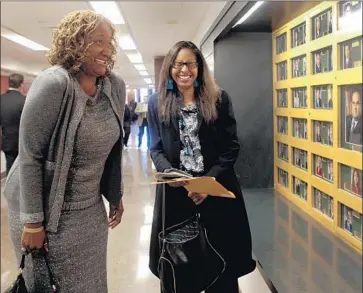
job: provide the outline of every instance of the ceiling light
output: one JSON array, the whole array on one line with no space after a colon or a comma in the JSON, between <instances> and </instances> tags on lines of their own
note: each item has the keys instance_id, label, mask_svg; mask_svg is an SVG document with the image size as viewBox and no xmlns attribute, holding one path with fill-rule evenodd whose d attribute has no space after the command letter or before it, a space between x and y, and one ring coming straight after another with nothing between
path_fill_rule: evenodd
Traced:
<instances>
[{"instance_id":1,"label":"ceiling light","mask_svg":"<svg viewBox=\"0 0 363 293\"><path fill-rule=\"evenodd\" d=\"M129 59L132 63L141 63L143 62L142 57L140 53L128 53L126 54Z\"/></svg>"},{"instance_id":2,"label":"ceiling light","mask_svg":"<svg viewBox=\"0 0 363 293\"><path fill-rule=\"evenodd\" d=\"M244 14L241 18L233 27L234 28L236 26L241 24L245 21L260 7L265 1L257 1L251 8L248 12Z\"/></svg>"},{"instance_id":3,"label":"ceiling light","mask_svg":"<svg viewBox=\"0 0 363 293\"><path fill-rule=\"evenodd\" d=\"M46 47L45 47L26 38L17 34L16 33L2 27L1 30L1 36L7 39L17 43L32 50L39 51L46 51L50 49Z\"/></svg>"},{"instance_id":4,"label":"ceiling light","mask_svg":"<svg viewBox=\"0 0 363 293\"><path fill-rule=\"evenodd\" d=\"M136 69L140 71L145 70L146 70L145 65L141 64L136 64L134 65Z\"/></svg>"},{"instance_id":5,"label":"ceiling light","mask_svg":"<svg viewBox=\"0 0 363 293\"><path fill-rule=\"evenodd\" d=\"M124 35L126 36L122 36L118 37L118 43L122 50L135 50L137 49L135 44L133 40L129 35Z\"/></svg>"},{"instance_id":6,"label":"ceiling light","mask_svg":"<svg viewBox=\"0 0 363 293\"><path fill-rule=\"evenodd\" d=\"M151 78L144 78L144 81L148 84L152 84L152 82Z\"/></svg>"},{"instance_id":7,"label":"ceiling light","mask_svg":"<svg viewBox=\"0 0 363 293\"><path fill-rule=\"evenodd\" d=\"M125 22L118 8L116 3L113 1L92 1L88 2L90 3L92 7L96 12L97 13L102 15L111 21L114 25L121 24L125 24Z\"/></svg>"},{"instance_id":8,"label":"ceiling light","mask_svg":"<svg viewBox=\"0 0 363 293\"><path fill-rule=\"evenodd\" d=\"M147 71L139 71L140 75L143 76L148 76L149 75Z\"/></svg>"}]
</instances>

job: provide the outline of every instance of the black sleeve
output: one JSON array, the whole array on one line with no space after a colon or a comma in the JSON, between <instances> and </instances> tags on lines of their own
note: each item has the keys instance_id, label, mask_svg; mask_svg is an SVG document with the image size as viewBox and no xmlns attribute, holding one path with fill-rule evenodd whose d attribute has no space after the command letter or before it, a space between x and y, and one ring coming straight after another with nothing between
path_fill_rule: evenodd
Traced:
<instances>
[{"instance_id":1,"label":"black sleeve","mask_svg":"<svg viewBox=\"0 0 363 293\"><path fill-rule=\"evenodd\" d=\"M238 157L240 146L237 135L237 130L235 117L234 115L233 106L229 96L226 91L222 91L222 96L221 103L219 111L219 116L216 122L218 131L218 136L224 143L216 163L213 165L209 171L207 171L206 176L209 176L217 178L225 172L233 167Z\"/></svg>"},{"instance_id":2,"label":"black sleeve","mask_svg":"<svg viewBox=\"0 0 363 293\"><path fill-rule=\"evenodd\" d=\"M158 110L157 105L157 94L150 97L148 104L148 122L150 134L151 143L150 150L152 160L158 172L162 172L166 169L172 168L172 166L165 156L162 140L160 135L159 122Z\"/></svg>"}]
</instances>

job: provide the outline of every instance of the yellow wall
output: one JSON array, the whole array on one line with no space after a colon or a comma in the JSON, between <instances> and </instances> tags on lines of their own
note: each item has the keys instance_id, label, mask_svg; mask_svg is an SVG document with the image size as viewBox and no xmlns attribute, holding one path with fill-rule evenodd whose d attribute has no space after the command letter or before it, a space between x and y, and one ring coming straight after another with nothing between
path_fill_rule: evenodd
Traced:
<instances>
[{"instance_id":1,"label":"yellow wall","mask_svg":"<svg viewBox=\"0 0 363 293\"><path fill-rule=\"evenodd\" d=\"M273 47L274 109L274 184L276 189L303 210L347 242L358 251L362 253L362 241L340 227L340 221L341 217L339 203L343 204L362 214L362 198L340 189L340 163L357 169L362 170L362 153L358 151L347 150L340 147L340 125L344 126L344 121L340 121L341 100L339 86L362 83L362 67L343 70L339 69L340 43L362 35L362 23L357 23L356 28L352 27L348 30L343 31L338 29L339 12L338 1L326 1L306 12L277 30L273 34ZM332 8L333 24L332 33L312 41L311 32L312 18L330 7ZM333 123L333 146L327 146L313 142L312 120L328 121ZM331 72L313 75L313 57L312 52L332 45L332 58L333 68ZM333 109L313 109L312 86L332 84L333 104ZM313 175L313 154L333 160L334 174L334 182L329 182ZM313 207L313 187L323 191L334 199L334 219L331 219ZM306 44L291 49L291 29L300 24L306 20ZM291 59L304 54L307 56L307 71L305 77L292 78ZM293 108L291 88L307 86L307 108L303 109ZM302 118L307 119L307 140L293 138L292 118ZM308 152L308 168L306 172L294 166L292 147L296 147ZM293 184L292 175L308 183L308 196L306 202L293 193ZM277 94L275 90L287 88L288 108L277 108ZM276 38L286 32L287 34L287 50L283 53L276 55ZM277 121L276 116L288 116L288 135L284 135L277 132ZM278 158L277 141L289 145L289 161L286 162ZM287 61L287 80L277 81L276 64L283 61ZM288 189L279 183L277 168L287 171L289 176L289 184Z\"/></svg>"}]
</instances>

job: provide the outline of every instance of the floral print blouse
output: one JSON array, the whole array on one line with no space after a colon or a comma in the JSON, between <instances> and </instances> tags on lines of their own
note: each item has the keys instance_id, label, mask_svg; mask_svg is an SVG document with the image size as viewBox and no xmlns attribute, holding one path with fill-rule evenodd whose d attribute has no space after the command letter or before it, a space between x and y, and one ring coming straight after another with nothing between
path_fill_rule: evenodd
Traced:
<instances>
[{"instance_id":1,"label":"floral print blouse","mask_svg":"<svg viewBox=\"0 0 363 293\"><path fill-rule=\"evenodd\" d=\"M189 173L192 175L198 175L204 171L204 165L200 142L198 135L198 110L196 104L189 104L182 107L180 112L179 123L180 138L182 147L181 146L180 159L180 169Z\"/></svg>"}]
</instances>

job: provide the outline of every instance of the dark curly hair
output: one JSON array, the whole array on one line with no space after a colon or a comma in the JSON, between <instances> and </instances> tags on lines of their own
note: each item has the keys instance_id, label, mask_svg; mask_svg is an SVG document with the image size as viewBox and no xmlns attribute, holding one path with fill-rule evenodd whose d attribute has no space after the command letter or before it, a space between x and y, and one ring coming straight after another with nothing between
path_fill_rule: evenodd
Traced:
<instances>
[{"instance_id":1,"label":"dark curly hair","mask_svg":"<svg viewBox=\"0 0 363 293\"><path fill-rule=\"evenodd\" d=\"M87 36L93 32L100 23L104 22L108 24L112 33L111 49L112 53L107 65L107 74L109 74L113 68L116 58L117 51L116 48L116 39L115 35L116 31L112 23L105 17L90 10L86 10L84 11L77 11L70 13L64 17L53 32L53 40L52 47L47 55L48 60L51 65L61 65L73 75L77 74L81 69L81 65L87 58L87 53L88 49L91 44L86 41Z\"/></svg>"}]
</instances>

